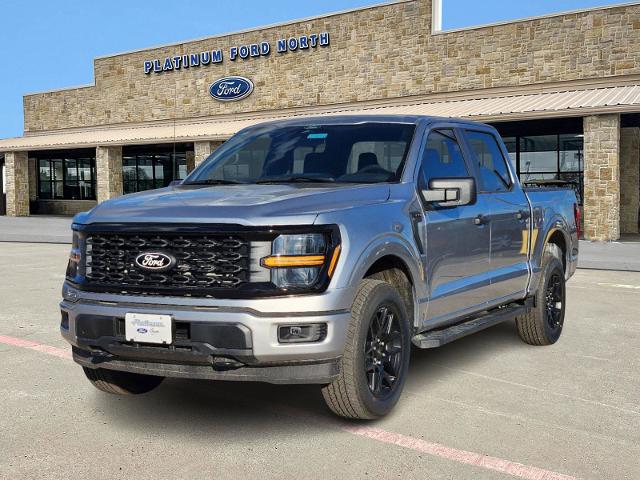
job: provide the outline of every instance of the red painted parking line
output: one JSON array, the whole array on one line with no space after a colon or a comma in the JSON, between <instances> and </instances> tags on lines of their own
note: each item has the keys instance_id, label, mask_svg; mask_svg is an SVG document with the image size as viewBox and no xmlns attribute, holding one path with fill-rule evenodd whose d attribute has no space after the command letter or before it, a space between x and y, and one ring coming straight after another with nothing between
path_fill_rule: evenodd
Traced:
<instances>
[{"instance_id":1,"label":"red painted parking line","mask_svg":"<svg viewBox=\"0 0 640 480\"><path fill-rule=\"evenodd\" d=\"M29 340L22 339L14 337L0 335L0 344L2 344L25 348L37 351L61 358L67 359L71 359L72 355L70 350L63 349L43 344Z\"/></svg>"},{"instance_id":2,"label":"red painted parking line","mask_svg":"<svg viewBox=\"0 0 640 480\"><path fill-rule=\"evenodd\" d=\"M547 470L477 453L457 449L376 428L356 426L342 427L347 432L381 442L398 446L461 463L479 467L531 480L577 480L573 477Z\"/></svg>"},{"instance_id":3,"label":"red painted parking line","mask_svg":"<svg viewBox=\"0 0 640 480\"><path fill-rule=\"evenodd\" d=\"M547 470L473 452L453 448L404 435L376 428L363 426L342 426L341 430L351 434L385 443L394 445L460 463L483 468L530 480L578 480L574 477ZM50 355L66 359L71 359L72 355L70 351L36 342L9 336L0 335L0 344L9 345L33 350ZM282 407L283 411L290 410L286 407Z\"/></svg>"}]
</instances>

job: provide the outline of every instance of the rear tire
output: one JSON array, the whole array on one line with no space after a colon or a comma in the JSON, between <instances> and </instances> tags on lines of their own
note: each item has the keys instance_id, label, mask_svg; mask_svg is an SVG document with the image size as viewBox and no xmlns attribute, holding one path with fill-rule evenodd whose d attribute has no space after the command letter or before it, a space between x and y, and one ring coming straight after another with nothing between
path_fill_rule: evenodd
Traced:
<instances>
[{"instance_id":1,"label":"rear tire","mask_svg":"<svg viewBox=\"0 0 640 480\"><path fill-rule=\"evenodd\" d=\"M535 305L529 313L516 318L517 331L521 339L526 343L536 346L542 346L551 345L557 342L562 332L565 315L566 294L565 275L560 249L555 244L550 244L545 247L542 262L542 268L535 296Z\"/></svg>"},{"instance_id":2,"label":"rear tire","mask_svg":"<svg viewBox=\"0 0 640 480\"><path fill-rule=\"evenodd\" d=\"M389 284L380 280L366 279L361 282L353 304L350 322L344 354L340 362L340 373L337 379L322 390L325 401L330 409L339 416L352 419L374 419L382 417L391 411L398 401L404 386L409 363L411 327L404 303L398 292Z\"/></svg>"},{"instance_id":3,"label":"rear tire","mask_svg":"<svg viewBox=\"0 0 640 480\"><path fill-rule=\"evenodd\" d=\"M97 389L110 394L125 395L136 395L150 392L162 383L164 377L153 376L113 370L101 369L91 369L83 366L84 373L89 380Z\"/></svg>"}]
</instances>

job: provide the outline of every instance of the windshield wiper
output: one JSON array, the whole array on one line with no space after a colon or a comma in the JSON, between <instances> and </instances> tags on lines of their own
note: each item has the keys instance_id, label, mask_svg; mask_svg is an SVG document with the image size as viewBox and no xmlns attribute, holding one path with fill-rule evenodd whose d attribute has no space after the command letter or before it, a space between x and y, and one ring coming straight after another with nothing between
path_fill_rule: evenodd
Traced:
<instances>
[{"instance_id":1,"label":"windshield wiper","mask_svg":"<svg viewBox=\"0 0 640 480\"><path fill-rule=\"evenodd\" d=\"M185 183L183 185L243 185L247 183L245 182L231 180L212 179L205 179L207 180L202 180Z\"/></svg>"},{"instance_id":2,"label":"windshield wiper","mask_svg":"<svg viewBox=\"0 0 640 480\"><path fill-rule=\"evenodd\" d=\"M336 182L335 178L331 177L318 176L298 175L290 175L292 176L272 177L267 177L259 179L254 183L259 184L266 184L289 183L334 183Z\"/></svg>"}]
</instances>

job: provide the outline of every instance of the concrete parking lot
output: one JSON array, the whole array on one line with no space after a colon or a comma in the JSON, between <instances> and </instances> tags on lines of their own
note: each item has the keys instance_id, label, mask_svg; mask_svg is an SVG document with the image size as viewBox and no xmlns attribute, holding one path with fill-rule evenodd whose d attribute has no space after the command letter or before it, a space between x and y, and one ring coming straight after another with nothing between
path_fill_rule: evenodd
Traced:
<instances>
[{"instance_id":1,"label":"concrete parking lot","mask_svg":"<svg viewBox=\"0 0 640 480\"><path fill-rule=\"evenodd\" d=\"M15 479L47 478L175 478L376 478L457 479L461 478L598 479L640 479L640 273L580 269L569 285L567 323L560 343L544 348L529 347L519 340L510 322L437 350L413 352L410 375L403 399L390 417L375 423L354 424L335 419L325 407L317 387L214 383L170 379L149 395L133 398L108 396L95 390L70 358L68 345L59 336L57 304L68 250L67 245L0 243L0 478Z\"/></svg>"}]
</instances>

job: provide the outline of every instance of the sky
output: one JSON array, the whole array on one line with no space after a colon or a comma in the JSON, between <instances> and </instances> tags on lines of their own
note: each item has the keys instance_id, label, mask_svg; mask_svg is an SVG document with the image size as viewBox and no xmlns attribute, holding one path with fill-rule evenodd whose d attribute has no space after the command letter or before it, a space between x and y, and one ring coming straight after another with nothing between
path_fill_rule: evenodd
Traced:
<instances>
[{"instance_id":1,"label":"sky","mask_svg":"<svg viewBox=\"0 0 640 480\"><path fill-rule=\"evenodd\" d=\"M171 43L337 11L381 3L375 0L326 0L318 1L282 0L104 0L100 1L72 0L0 0L0 138L19 136L23 133L22 98L24 94L93 83L93 59L98 56ZM619 3L623 0L443 0L443 29L456 28L549 13Z\"/></svg>"}]
</instances>

